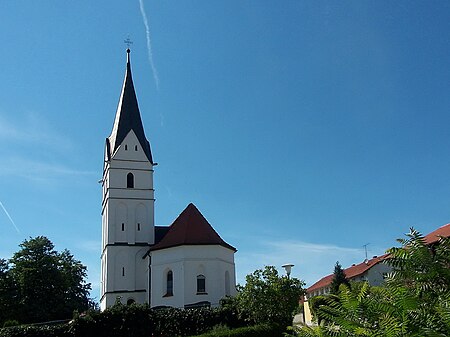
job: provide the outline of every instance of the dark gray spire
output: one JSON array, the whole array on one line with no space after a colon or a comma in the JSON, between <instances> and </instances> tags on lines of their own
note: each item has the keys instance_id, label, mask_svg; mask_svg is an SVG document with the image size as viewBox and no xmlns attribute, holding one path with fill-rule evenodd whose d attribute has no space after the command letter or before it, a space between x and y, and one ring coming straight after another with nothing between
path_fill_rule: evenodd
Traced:
<instances>
[{"instance_id":1,"label":"dark gray spire","mask_svg":"<svg viewBox=\"0 0 450 337\"><path fill-rule=\"evenodd\" d=\"M107 139L107 152L108 158L111 158L114 153L123 141L129 132L133 130L149 161L153 164L150 145L147 139L146 139L135 92L132 77L130 61L130 49L127 49L127 60L125 77L113 127L111 135Z\"/></svg>"}]
</instances>

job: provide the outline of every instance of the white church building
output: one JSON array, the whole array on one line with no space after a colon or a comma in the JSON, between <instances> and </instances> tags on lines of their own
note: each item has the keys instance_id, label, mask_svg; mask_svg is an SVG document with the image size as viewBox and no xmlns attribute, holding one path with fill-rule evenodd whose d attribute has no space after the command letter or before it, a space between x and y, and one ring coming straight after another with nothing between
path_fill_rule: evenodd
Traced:
<instances>
[{"instance_id":1,"label":"white church building","mask_svg":"<svg viewBox=\"0 0 450 337\"><path fill-rule=\"evenodd\" d=\"M101 265L101 291L100 306L103 310L120 300L123 304L140 303L148 303L152 307L171 307L186 308L200 306L217 306L221 298L236 293L234 254L237 250L221 238L192 202L186 207L170 226L154 226L154 210L155 202L153 180L154 164L149 142L145 135L131 74L130 53L128 48L125 77L111 134L106 140L102 182L102 242Z\"/></svg>"}]
</instances>

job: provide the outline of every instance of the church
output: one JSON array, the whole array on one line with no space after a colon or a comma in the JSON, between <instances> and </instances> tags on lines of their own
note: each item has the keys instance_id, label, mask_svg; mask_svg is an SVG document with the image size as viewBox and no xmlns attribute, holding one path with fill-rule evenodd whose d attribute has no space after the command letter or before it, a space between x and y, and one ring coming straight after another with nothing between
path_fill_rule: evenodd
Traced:
<instances>
[{"instance_id":1,"label":"church","mask_svg":"<svg viewBox=\"0 0 450 337\"><path fill-rule=\"evenodd\" d=\"M213 228L194 204L190 203L178 216L170 226L155 226L154 221L155 194L153 183L153 175L156 164L153 159L150 144L145 134L132 78L129 49L127 49L127 58L125 76L111 134L106 139L102 180L102 242L101 265L101 291L100 306L102 311L120 300L123 304L140 303L147 303L152 307L169 307L186 308L202 306L217 306L221 298L236 293L236 283L234 257L236 249L224 241Z\"/></svg>"}]
</instances>

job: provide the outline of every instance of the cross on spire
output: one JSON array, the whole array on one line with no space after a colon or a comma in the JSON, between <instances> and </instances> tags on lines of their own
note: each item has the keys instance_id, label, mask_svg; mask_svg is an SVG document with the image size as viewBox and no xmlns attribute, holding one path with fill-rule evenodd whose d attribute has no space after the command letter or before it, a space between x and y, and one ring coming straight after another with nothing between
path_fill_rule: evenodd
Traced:
<instances>
[{"instance_id":1,"label":"cross on spire","mask_svg":"<svg viewBox=\"0 0 450 337\"><path fill-rule=\"evenodd\" d=\"M130 38L129 35L125 41L124 39L124 43L126 44L128 49L131 47L129 46L133 44L133 43Z\"/></svg>"}]
</instances>

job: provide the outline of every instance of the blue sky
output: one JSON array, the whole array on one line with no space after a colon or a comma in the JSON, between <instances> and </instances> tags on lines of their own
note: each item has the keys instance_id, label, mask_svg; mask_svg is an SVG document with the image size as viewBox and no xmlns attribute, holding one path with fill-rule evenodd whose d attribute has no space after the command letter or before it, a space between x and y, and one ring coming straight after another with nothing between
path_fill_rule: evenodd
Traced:
<instances>
[{"instance_id":1,"label":"blue sky","mask_svg":"<svg viewBox=\"0 0 450 337\"><path fill-rule=\"evenodd\" d=\"M225 240L239 249L236 258L237 279L242 283L247 273L268 264L295 263L292 274L310 284L331 271L337 259L345 266L364 260L363 245L369 243L369 255L380 255L412 226L426 233L450 221L450 3L446 1L143 1L150 31L153 67L150 61L146 32L139 1L110 1L73 2L43 1L0 1L0 63L0 200L20 232L0 208L0 257L9 258L23 240L31 236L47 235L59 249L67 248L89 268L89 278L94 287L92 295L98 297L101 232L101 187L97 182L101 177L104 140L110 133L124 75L126 54L123 40L131 36L133 76L145 129L157 165L155 176L157 225L169 225L190 201L194 203Z\"/></svg>"}]
</instances>

